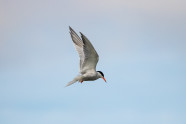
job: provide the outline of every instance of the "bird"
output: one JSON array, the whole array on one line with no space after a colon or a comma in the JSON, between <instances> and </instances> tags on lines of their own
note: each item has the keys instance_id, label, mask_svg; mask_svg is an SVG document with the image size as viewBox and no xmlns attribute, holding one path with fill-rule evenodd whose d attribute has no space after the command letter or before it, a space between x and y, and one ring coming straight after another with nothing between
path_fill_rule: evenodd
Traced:
<instances>
[{"instance_id":1,"label":"bird","mask_svg":"<svg viewBox=\"0 0 186 124\"><path fill-rule=\"evenodd\" d=\"M79 55L80 60L79 67L79 73L73 80L66 84L66 87L73 84L77 82L89 81L93 81L98 79L101 78L106 82L106 80L102 71L96 71L96 66L98 62L99 58L99 56L91 43L85 35L80 32L81 38L80 38L74 30L69 26L69 32L75 48Z\"/></svg>"}]
</instances>

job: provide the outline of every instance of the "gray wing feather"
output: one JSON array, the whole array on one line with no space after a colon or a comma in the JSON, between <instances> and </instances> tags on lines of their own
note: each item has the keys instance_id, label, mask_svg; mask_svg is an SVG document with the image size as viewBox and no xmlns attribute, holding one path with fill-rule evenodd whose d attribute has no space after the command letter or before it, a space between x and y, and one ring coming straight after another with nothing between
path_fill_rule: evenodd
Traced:
<instances>
[{"instance_id":1,"label":"gray wing feather","mask_svg":"<svg viewBox=\"0 0 186 124\"><path fill-rule=\"evenodd\" d=\"M96 70L96 66L99 59L99 57L96 51L91 43L86 37L87 36L83 35L80 31L81 37L81 39L77 34L71 27L69 27L70 31L71 37L74 43L74 45L79 55L80 59L80 73L83 74L89 71L94 71Z\"/></svg>"},{"instance_id":2,"label":"gray wing feather","mask_svg":"<svg viewBox=\"0 0 186 124\"><path fill-rule=\"evenodd\" d=\"M77 52L78 52L80 60L80 69L81 71L81 66L83 62L84 58L84 54L83 49L84 44L82 40L81 39L71 27L69 27L71 36L73 42Z\"/></svg>"},{"instance_id":3,"label":"gray wing feather","mask_svg":"<svg viewBox=\"0 0 186 124\"><path fill-rule=\"evenodd\" d=\"M84 50L83 48L84 52L84 56L85 56L84 60L82 64L82 72L85 72L85 74L87 70L91 71L95 71L96 70L96 66L99 59L99 57L96 51L91 43L85 35L80 32L82 40L83 40L84 46Z\"/></svg>"}]
</instances>

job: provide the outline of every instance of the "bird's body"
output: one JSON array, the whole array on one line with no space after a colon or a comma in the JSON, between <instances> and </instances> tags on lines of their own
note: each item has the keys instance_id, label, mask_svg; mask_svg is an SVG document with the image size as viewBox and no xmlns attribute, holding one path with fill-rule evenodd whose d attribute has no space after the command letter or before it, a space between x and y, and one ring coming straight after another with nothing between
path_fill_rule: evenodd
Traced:
<instances>
[{"instance_id":1,"label":"bird's body","mask_svg":"<svg viewBox=\"0 0 186 124\"><path fill-rule=\"evenodd\" d=\"M82 75L82 80L85 81L91 81L96 80L100 77L99 76L97 72L95 73L87 73Z\"/></svg>"},{"instance_id":2,"label":"bird's body","mask_svg":"<svg viewBox=\"0 0 186 124\"><path fill-rule=\"evenodd\" d=\"M96 66L99 59L99 57L96 51L91 43L86 37L87 36L83 35L80 31L81 37L81 39L77 34L71 27L69 27L70 31L70 34L75 47L79 55L80 61L80 75L76 76L73 80L66 85L67 86L68 86L78 81L82 83L84 81L91 81L99 79L97 78L102 78L106 81L104 77L104 74L100 71L96 71Z\"/></svg>"}]
</instances>

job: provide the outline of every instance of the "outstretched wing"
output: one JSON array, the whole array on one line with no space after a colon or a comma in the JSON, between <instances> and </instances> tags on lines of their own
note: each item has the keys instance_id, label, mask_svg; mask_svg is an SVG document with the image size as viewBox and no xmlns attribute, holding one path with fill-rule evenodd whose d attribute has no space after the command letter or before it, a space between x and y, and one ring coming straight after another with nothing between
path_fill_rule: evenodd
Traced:
<instances>
[{"instance_id":1,"label":"outstretched wing","mask_svg":"<svg viewBox=\"0 0 186 124\"><path fill-rule=\"evenodd\" d=\"M69 26L71 37L72 39L75 47L79 55L80 59L80 73L83 74L89 72L95 72L96 70L96 66L99 59L99 57L96 51L91 43L86 37L86 36L81 33L80 32L81 36L81 39L74 30L70 27Z\"/></svg>"}]
</instances>

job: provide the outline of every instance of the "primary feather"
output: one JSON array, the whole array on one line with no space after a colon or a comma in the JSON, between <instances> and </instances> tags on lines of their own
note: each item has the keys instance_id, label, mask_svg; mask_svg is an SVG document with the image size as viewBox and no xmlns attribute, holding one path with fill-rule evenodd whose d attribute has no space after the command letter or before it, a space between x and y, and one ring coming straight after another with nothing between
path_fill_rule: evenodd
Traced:
<instances>
[{"instance_id":1,"label":"primary feather","mask_svg":"<svg viewBox=\"0 0 186 124\"><path fill-rule=\"evenodd\" d=\"M87 73L88 72L96 72L96 66L99 59L99 57L96 51L91 43L86 37L87 36L83 35L80 31L81 37L81 39L74 30L70 27L69 26L71 37L72 39L75 47L79 55L80 61L80 73L83 74Z\"/></svg>"}]
</instances>

